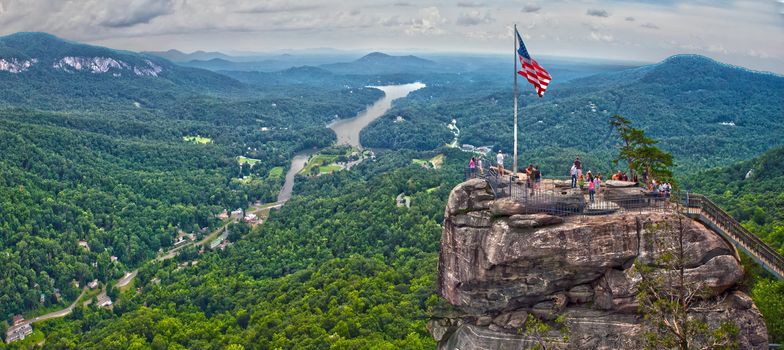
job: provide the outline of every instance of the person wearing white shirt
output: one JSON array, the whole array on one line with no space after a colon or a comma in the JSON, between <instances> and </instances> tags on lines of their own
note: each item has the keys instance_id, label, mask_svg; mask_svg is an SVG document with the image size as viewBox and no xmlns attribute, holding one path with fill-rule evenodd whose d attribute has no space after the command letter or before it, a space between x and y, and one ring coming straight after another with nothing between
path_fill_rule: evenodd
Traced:
<instances>
[{"instance_id":1,"label":"person wearing white shirt","mask_svg":"<svg viewBox=\"0 0 784 350\"><path fill-rule=\"evenodd\" d=\"M499 175L504 175L504 156L501 150L499 150L496 156L496 160L498 168L498 171Z\"/></svg>"},{"instance_id":2,"label":"person wearing white shirt","mask_svg":"<svg viewBox=\"0 0 784 350\"><path fill-rule=\"evenodd\" d=\"M574 164L573 164L570 171L571 177L571 188L576 188L577 184L577 175L578 171L577 170L577 166Z\"/></svg>"}]
</instances>

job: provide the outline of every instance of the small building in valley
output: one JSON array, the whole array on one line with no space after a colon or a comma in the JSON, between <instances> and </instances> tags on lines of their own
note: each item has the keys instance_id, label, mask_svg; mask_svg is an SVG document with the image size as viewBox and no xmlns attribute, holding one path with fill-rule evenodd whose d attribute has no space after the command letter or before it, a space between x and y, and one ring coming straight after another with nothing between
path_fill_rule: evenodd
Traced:
<instances>
[{"instance_id":1,"label":"small building in valley","mask_svg":"<svg viewBox=\"0 0 784 350\"><path fill-rule=\"evenodd\" d=\"M28 324L22 324L20 325L16 325L9 328L6 333L6 343L9 344L13 342L18 340L22 340L29 335L33 333L32 325Z\"/></svg>"},{"instance_id":2,"label":"small building in valley","mask_svg":"<svg viewBox=\"0 0 784 350\"><path fill-rule=\"evenodd\" d=\"M87 286L88 288L93 289L97 288L98 286L98 281L99 280L95 279L94 280L88 283Z\"/></svg>"},{"instance_id":3,"label":"small building in valley","mask_svg":"<svg viewBox=\"0 0 784 350\"><path fill-rule=\"evenodd\" d=\"M90 251L90 248L88 242L84 240L79 240L78 243L79 246L84 249L88 251Z\"/></svg>"},{"instance_id":4,"label":"small building in valley","mask_svg":"<svg viewBox=\"0 0 784 350\"><path fill-rule=\"evenodd\" d=\"M114 304L113 303L110 297L108 297L105 293L101 293L97 298L97 306L100 307L108 308L112 306Z\"/></svg>"},{"instance_id":5,"label":"small building in valley","mask_svg":"<svg viewBox=\"0 0 784 350\"><path fill-rule=\"evenodd\" d=\"M258 218L257 215L253 213L250 213L245 216L244 221L247 223L255 224L258 222Z\"/></svg>"}]
</instances>

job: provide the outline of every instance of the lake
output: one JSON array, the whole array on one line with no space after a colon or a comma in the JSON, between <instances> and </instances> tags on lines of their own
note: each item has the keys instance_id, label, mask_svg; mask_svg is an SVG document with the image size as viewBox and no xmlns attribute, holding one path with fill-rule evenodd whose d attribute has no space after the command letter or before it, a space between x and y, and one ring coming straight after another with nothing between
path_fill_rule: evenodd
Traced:
<instances>
[{"instance_id":1,"label":"lake","mask_svg":"<svg viewBox=\"0 0 784 350\"><path fill-rule=\"evenodd\" d=\"M369 86L383 91L386 95L377 101L355 117L346 119L336 120L327 126L336 132L338 145L347 145L359 148L362 148L359 138L360 131L372 122L386 113L391 107L394 100L405 97L411 92L426 87L424 83L418 82L408 84L381 86Z\"/></svg>"}]
</instances>

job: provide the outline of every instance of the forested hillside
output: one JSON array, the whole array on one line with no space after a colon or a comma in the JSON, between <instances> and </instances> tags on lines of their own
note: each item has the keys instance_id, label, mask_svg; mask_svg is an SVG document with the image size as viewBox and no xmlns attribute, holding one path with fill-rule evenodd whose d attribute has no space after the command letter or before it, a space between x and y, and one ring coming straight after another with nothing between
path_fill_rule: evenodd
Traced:
<instances>
[{"instance_id":1,"label":"forested hillside","mask_svg":"<svg viewBox=\"0 0 784 350\"><path fill-rule=\"evenodd\" d=\"M784 181L784 146L778 146L763 154L750 160L739 162L728 167L714 168L684 178L684 189L707 195L739 221L748 229L759 236L780 253L784 255L784 191L781 186ZM784 281L775 281L749 259L749 287L755 302L765 317L773 341L778 342L784 341Z\"/></svg>"},{"instance_id":2,"label":"forested hillside","mask_svg":"<svg viewBox=\"0 0 784 350\"><path fill-rule=\"evenodd\" d=\"M725 65L704 57L687 55L673 57L655 65L583 78L552 86L543 98L538 98L529 84L521 80L520 137L523 163L540 162L547 173L566 174L569 165L552 162L553 155L564 152L597 158L587 164L592 169L611 170L610 161L614 146L608 119L614 114L623 114L661 143L661 147L675 155L676 171L681 172L750 158L775 145L784 133L784 77ZM446 81L425 81L430 88L416 92L361 133L363 143L374 146L401 149L429 149L451 141L452 135L445 126L455 118L460 131L459 143L494 146L508 151L512 130L511 79L494 81L464 76L465 84L451 84ZM397 116L405 117L406 123L394 123ZM554 85L560 78L553 72Z\"/></svg>"},{"instance_id":3,"label":"forested hillside","mask_svg":"<svg viewBox=\"0 0 784 350\"><path fill-rule=\"evenodd\" d=\"M705 194L726 210L746 227L760 236L784 255L784 192L781 187L784 182L784 146L778 146L759 156L749 160L740 162L727 167L715 168L701 172L694 176L685 177L683 183L684 189L699 193Z\"/></svg>"},{"instance_id":4,"label":"forested hillside","mask_svg":"<svg viewBox=\"0 0 784 350\"><path fill-rule=\"evenodd\" d=\"M252 97L254 88L218 74L176 66L156 58L156 64L164 70L153 75L136 73L121 66L102 66L93 60L146 64L142 55L66 42L46 34L26 33L0 38L0 54L38 62L24 71L0 71L0 204L0 258L4 267L0 273L0 318L9 319L13 314L70 303L80 292L71 282L75 281L81 286L92 280L107 281L151 258L161 249L171 246L179 231L201 235L217 223L214 215L227 208L241 208L254 201L274 202L283 180L281 176L270 176L270 169L288 167L291 155L300 150L330 145L336 137L324 124L335 117L353 116L382 95L379 90L335 88L312 92L307 100L298 95ZM67 56L90 58L91 65L57 69L50 61L57 62ZM238 155L263 160L252 166L237 163ZM209 141L203 144L188 142L185 138L197 135ZM219 88L221 95L209 92ZM81 239L88 247L78 246ZM214 86L219 81L229 85ZM62 299L55 298L59 289Z\"/></svg>"},{"instance_id":5,"label":"forested hillside","mask_svg":"<svg viewBox=\"0 0 784 350\"><path fill-rule=\"evenodd\" d=\"M300 183L295 197L264 224L244 237L227 251L203 255L195 267L178 268L175 262L151 265L141 271L137 285L142 293L125 295L112 312L91 308L78 312L70 319L51 322L46 326L47 346L52 348L123 349L138 346L221 349L231 344L239 344L249 348L288 348L311 349L335 346L339 348L409 349L432 348L435 344L425 328L429 308L438 303L433 290L444 203L449 191L460 180L464 153L446 149L446 165L441 170L425 169L411 163L411 157L430 157L434 154L389 153L354 169ZM413 198L411 208L395 207L395 196L402 191Z\"/></svg>"}]
</instances>

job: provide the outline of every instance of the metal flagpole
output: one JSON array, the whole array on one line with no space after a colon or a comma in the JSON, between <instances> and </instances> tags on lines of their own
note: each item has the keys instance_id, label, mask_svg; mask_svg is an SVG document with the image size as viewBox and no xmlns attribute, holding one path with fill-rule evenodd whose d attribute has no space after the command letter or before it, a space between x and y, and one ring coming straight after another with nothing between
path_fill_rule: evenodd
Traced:
<instances>
[{"instance_id":1,"label":"metal flagpole","mask_svg":"<svg viewBox=\"0 0 784 350\"><path fill-rule=\"evenodd\" d=\"M517 49L518 51L517 42L517 29L515 23L514 27L514 31L513 35L514 39L514 131L514 138L513 161L512 174L516 174L517 170L518 133L517 110L517 71L518 71L517 66L518 56Z\"/></svg>"}]
</instances>

